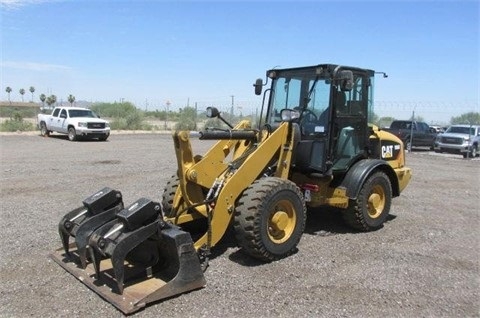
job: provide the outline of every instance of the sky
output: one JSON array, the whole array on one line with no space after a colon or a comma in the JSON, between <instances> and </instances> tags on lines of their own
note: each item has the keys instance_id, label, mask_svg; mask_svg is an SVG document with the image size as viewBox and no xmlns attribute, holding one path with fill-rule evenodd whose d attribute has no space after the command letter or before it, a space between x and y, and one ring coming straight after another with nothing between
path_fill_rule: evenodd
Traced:
<instances>
[{"instance_id":1,"label":"sky","mask_svg":"<svg viewBox=\"0 0 480 318\"><path fill-rule=\"evenodd\" d=\"M253 1L181 1L33 0L1 0L0 100L9 100L5 87L12 87L11 100L21 101L20 88L26 89L25 100L32 98L28 90L30 86L35 87L34 100L42 93L47 95L55 94L58 100L66 103L70 93L78 100L101 102L131 101L140 109L161 110L197 105L200 110L208 106L229 108L233 102L237 112L252 113L261 106L262 97L256 96L252 85L257 78L265 78L265 70L277 67L293 67L330 63L362 67L388 73L388 78L377 77L375 81L375 113L380 116L391 116L399 119L416 114L430 123L448 122L451 117L472 111L479 112L480 62L480 1L458 0L454 1L298 1L263 0Z\"/></svg>"}]
</instances>

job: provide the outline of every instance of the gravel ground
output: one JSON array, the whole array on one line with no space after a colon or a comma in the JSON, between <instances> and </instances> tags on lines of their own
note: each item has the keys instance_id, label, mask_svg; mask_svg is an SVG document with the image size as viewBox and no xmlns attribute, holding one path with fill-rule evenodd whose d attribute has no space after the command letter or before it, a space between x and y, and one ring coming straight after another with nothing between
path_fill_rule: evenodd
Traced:
<instances>
[{"instance_id":1,"label":"gravel ground","mask_svg":"<svg viewBox=\"0 0 480 318\"><path fill-rule=\"evenodd\" d=\"M368 233L358 233L344 226L339 215L332 212L309 211L306 231L300 242L298 254L270 264L259 263L242 255L230 234L216 247L206 275L207 287L153 305L138 313L134 317L313 317L480 317L479 233L480 159L464 160L460 156L435 154L426 150L407 154L407 163L413 170L413 179L401 196L393 200L390 219L381 230ZM78 206L85 197L106 186L122 191L125 203L129 204L142 196L160 201L163 186L175 169L175 157L171 137L165 134L113 134L107 142L70 142L64 137L42 138L35 134L0 135L1 167L0 262L0 317L122 317L121 313L82 284L46 256L60 245L56 224L65 213ZM210 145L194 140L194 150L202 154Z\"/></svg>"}]
</instances>

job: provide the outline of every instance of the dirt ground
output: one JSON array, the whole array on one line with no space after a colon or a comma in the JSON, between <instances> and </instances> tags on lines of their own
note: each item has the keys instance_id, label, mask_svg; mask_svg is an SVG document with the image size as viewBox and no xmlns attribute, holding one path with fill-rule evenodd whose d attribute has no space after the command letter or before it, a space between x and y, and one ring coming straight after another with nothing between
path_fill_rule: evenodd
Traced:
<instances>
[{"instance_id":1,"label":"dirt ground","mask_svg":"<svg viewBox=\"0 0 480 318\"><path fill-rule=\"evenodd\" d=\"M244 256L228 234L215 251L206 274L207 287L153 305L138 313L134 317L437 317L480 317L480 236L479 231L480 159L465 160L461 156L438 154L422 149L407 154L407 163L413 170L413 179L401 196L393 200L390 218L380 230L361 234L345 226L337 213L320 211L309 211L306 230L298 247L298 252L290 257L273 263L263 264ZM0 226L0 317L122 317L121 313L86 287L48 258L48 254L61 245L57 230L58 222L65 213L81 205L82 200L105 186L120 190L127 205L143 196L160 201L163 187L176 168L172 141L168 134L113 134L107 142L70 142L64 137L43 138L35 134L5 134L0 136L1 167ZM194 150L203 154L209 144L194 140Z\"/></svg>"}]
</instances>

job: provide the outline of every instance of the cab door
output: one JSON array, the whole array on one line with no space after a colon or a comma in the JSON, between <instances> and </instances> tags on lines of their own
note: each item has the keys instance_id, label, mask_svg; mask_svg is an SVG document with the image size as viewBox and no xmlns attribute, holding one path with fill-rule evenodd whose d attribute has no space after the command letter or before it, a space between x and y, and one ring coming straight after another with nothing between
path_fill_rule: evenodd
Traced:
<instances>
[{"instance_id":1,"label":"cab door","mask_svg":"<svg viewBox=\"0 0 480 318\"><path fill-rule=\"evenodd\" d=\"M333 137L331 140L331 154L334 171L343 171L362 158L367 158L366 152L368 140L368 114L371 89L370 90L371 80L366 73L354 72L354 81L352 90L348 91L343 91L338 87L332 86L333 125L331 133Z\"/></svg>"},{"instance_id":2,"label":"cab door","mask_svg":"<svg viewBox=\"0 0 480 318\"><path fill-rule=\"evenodd\" d=\"M59 116L58 125L58 131L62 133L68 133L67 121L68 115L67 110L63 108Z\"/></svg>"}]
</instances>

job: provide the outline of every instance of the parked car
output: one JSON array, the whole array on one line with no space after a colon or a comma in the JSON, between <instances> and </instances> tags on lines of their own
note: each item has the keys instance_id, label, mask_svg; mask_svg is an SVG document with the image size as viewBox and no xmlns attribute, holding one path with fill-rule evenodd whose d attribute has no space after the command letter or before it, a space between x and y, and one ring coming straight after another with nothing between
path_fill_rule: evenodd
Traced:
<instances>
[{"instance_id":1,"label":"parked car","mask_svg":"<svg viewBox=\"0 0 480 318\"><path fill-rule=\"evenodd\" d=\"M475 157L479 156L480 132L480 125L451 125L443 134L439 134L435 142L435 151L440 152L444 152L462 154L464 158L469 157Z\"/></svg>"},{"instance_id":2,"label":"parked car","mask_svg":"<svg viewBox=\"0 0 480 318\"><path fill-rule=\"evenodd\" d=\"M101 119L91 110L86 108L72 107L56 107L53 110L51 115L39 114L37 118L37 124L41 131L41 136L48 136L51 132L55 132L63 134L67 134L70 141L74 141L82 137L89 138L96 138L102 141L106 141L110 134L110 126L108 121Z\"/></svg>"},{"instance_id":3,"label":"parked car","mask_svg":"<svg viewBox=\"0 0 480 318\"><path fill-rule=\"evenodd\" d=\"M437 134L436 130L432 128L424 122L413 121L409 120L394 120L388 129L383 129L395 135L402 140L405 146L405 149L409 150L413 147L428 147L433 150Z\"/></svg>"}]
</instances>

